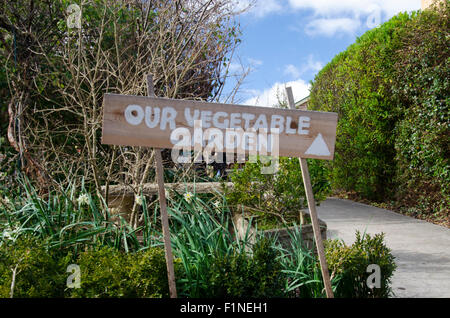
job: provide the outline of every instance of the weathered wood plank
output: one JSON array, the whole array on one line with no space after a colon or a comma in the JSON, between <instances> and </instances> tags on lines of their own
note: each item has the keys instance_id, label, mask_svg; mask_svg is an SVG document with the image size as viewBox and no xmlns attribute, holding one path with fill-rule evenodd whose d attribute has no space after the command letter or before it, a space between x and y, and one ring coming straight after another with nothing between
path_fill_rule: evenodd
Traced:
<instances>
[{"instance_id":1,"label":"weathered wood plank","mask_svg":"<svg viewBox=\"0 0 450 318\"><path fill-rule=\"evenodd\" d=\"M235 185L231 182L222 183L220 182L206 182L202 183L174 183L164 184L165 189L174 190L179 193L183 193L187 191L194 193L207 193L222 192L223 186L224 185L231 188ZM110 185L109 188L108 198L135 196L135 194L131 186L117 185ZM148 183L143 185L142 190L142 194L148 196L157 195L159 188L157 183ZM103 186L102 188L103 192L105 189Z\"/></svg>"},{"instance_id":2,"label":"weathered wood plank","mask_svg":"<svg viewBox=\"0 0 450 318\"><path fill-rule=\"evenodd\" d=\"M336 135L337 113L306 111L299 110L225 104L151 97L104 94L104 109L102 143L107 144L164 148L174 148L181 135L194 137L194 123L197 119L201 124L203 132L210 127L222 134L222 143L215 144L223 148L217 152L231 152L240 153L249 151L249 147L260 150L262 143L260 134L250 142L247 135L234 145L234 149L224 146L226 137L230 134L230 130L261 134L265 131L270 134L279 129L279 156L313 158L329 160L333 160ZM270 155L272 149L266 149Z\"/></svg>"}]
</instances>

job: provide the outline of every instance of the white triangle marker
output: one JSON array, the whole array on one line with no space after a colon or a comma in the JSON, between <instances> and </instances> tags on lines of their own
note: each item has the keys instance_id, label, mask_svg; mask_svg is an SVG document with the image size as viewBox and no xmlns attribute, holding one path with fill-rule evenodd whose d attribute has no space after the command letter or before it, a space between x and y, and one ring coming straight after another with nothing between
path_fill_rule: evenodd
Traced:
<instances>
[{"instance_id":1,"label":"white triangle marker","mask_svg":"<svg viewBox=\"0 0 450 318\"><path fill-rule=\"evenodd\" d=\"M320 132L318 135L311 145L305 153L306 154L310 155L323 156L327 156L331 155L331 154Z\"/></svg>"}]
</instances>

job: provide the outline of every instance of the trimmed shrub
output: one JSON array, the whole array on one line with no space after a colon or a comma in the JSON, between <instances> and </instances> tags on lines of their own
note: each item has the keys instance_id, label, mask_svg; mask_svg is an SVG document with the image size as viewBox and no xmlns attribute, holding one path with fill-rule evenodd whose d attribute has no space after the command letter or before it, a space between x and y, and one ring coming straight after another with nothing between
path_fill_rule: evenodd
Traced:
<instances>
[{"instance_id":1,"label":"trimmed shrub","mask_svg":"<svg viewBox=\"0 0 450 318\"><path fill-rule=\"evenodd\" d=\"M395 145L396 152L398 189L396 197L400 204L414 214L420 216L428 214L441 212L441 218L449 221L450 191L450 166L449 162L450 154L450 86L449 82L450 74L450 25L450 0L435 10L427 10L413 17L403 32L401 49L397 51L392 91L399 99L405 110L404 115L398 124Z\"/></svg>"},{"instance_id":2,"label":"trimmed shrub","mask_svg":"<svg viewBox=\"0 0 450 318\"><path fill-rule=\"evenodd\" d=\"M169 297L169 291L167 269L165 258L165 251L161 248L150 248L150 249L140 252L132 254L128 254L128 258L131 265L128 276L136 294L135 297L158 298L164 298ZM175 258L174 263L175 277L179 278L183 276L182 266L180 260Z\"/></svg>"},{"instance_id":3,"label":"trimmed shrub","mask_svg":"<svg viewBox=\"0 0 450 318\"><path fill-rule=\"evenodd\" d=\"M395 171L394 159L395 155L394 146L395 137L393 133L398 116L398 109L396 99L389 93L390 79L389 74L392 70L394 53L399 46L399 32L410 18L407 14L400 14L376 29L368 31L344 52L338 55L316 76L311 90L310 109L337 112L339 116L335 158L331 165L332 184L334 188L355 191L367 198L374 199L383 199L393 186L392 182Z\"/></svg>"},{"instance_id":4,"label":"trimmed shrub","mask_svg":"<svg viewBox=\"0 0 450 318\"><path fill-rule=\"evenodd\" d=\"M373 237L368 234L361 235L357 230L355 243L348 247L344 242L337 240L326 241L326 257L331 277L333 281L335 297L346 298L385 298L391 295L391 278L396 268L394 257L384 243L384 234L375 234ZM381 285L380 288L369 288L367 282L368 277L372 273L367 273L368 266L372 264L379 265L381 276L380 281Z\"/></svg>"},{"instance_id":5,"label":"trimmed shrub","mask_svg":"<svg viewBox=\"0 0 450 318\"><path fill-rule=\"evenodd\" d=\"M164 250L157 248L153 248L140 252L128 254L123 253L108 247L104 247L81 253L77 261L81 271L81 288L72 289L69 296L74 297L103 298L106 297L150 297L154 298L169 297L169 292L166 265L164 254ZM177 270L179 262L175 261Z\"/></svg>"},{"instance_id":6,"label":"trimmed shrub","mask_svg":"<svg viewBox=\"0 0 450 318\"><path fill-rule=\"evenodd\" d=\"M220 298L227 297L278 297L283 296L283 290L285 278L281 270L281 265L278 258L279 254L272 246L272 242L268 239L262 239L257 242L253 248L253 255L248 255L244 252L236 252L230 255L218 255L213 259L210 275L210 280L209 297L216 297Z\"/></svg>"},{"instance_id":7,"label":"trimmed shrub","mask_svg":"<svg viewBox=\"0 0 450 318\"><path fill-rule=\"evenodd\" d=\"M4 240L0 246L0 298L16 297L20 298L33 297L63 297L67 279L66 268L70 263L71 255L69 254L64 257L58 257L59 253L52 252L47 250L45 243L35 238L27 237L23 236L15 241L11 240ZM11 290L14 273L15 271L15 281L12 295Z\"/></svg>"}]
</instances>

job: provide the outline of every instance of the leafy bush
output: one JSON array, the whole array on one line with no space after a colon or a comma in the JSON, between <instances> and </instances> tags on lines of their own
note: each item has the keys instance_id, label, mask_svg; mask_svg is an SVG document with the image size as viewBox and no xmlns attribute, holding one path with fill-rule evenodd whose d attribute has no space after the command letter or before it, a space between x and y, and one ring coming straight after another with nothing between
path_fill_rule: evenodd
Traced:
<instances>
[{"instance_id":1,"label":"leafy bush","mask_svg":"<svg viewBox=\"0 0 450 318\"><path fill-rule=\"evenodd\" d=\"M382 199L392 187L392 182L395 169L394 159L395 155L394 146L395 136L393 132L398 116L398 105L396 100L389 91L394 52L399 46L398 34L410 17L406 14L400 14L376 29L370 30L362 36L344 52L338 55L316 75L311 91L310 109L326 111L333 111L339 113L335 158L331 166L332 183L335 188L355 191L371 199Z\"/></svg>"},{"instance_id":2,"label":"leafy bush","mask_svg":"<svg viewBox=\"0 0 450 318\"><path fill-rule=\"evenodd\" d=\"M257 241L253 248L253 255L237 251L229 255L223 255L219 254L214 257L210 271L209 292L209 297L278 297L283 296L284 276L281 270L281 265L278 258L279 254L273 247L271 240L266 238Z\"/></svg>"},{"instance_id":3,"label":"leafy bush","mask_svg":"<svg viewBox=\"0 0 450 318\"><path fill-rule=\"evenodd\" d=\"M294 222L299 223L298 220L300 209L307 207L307 203L300 166L298 158L279 158L279 170L274 174L263 174L262 169L263 165L260 160L256 163L247 162L241 171L236 165L231 177L234 187L230 189L226 189L226 196L228 204L230 204L236 212L240 212L242 206L251 213L258 216L257 220L259 229L273 228L280 224L290 224ZM327 172L322 161L316 160L308 160L309 167L315 199L317 203L323 200L330 191L330 184L328 180Z\"/></svg>"},{"instance_id":4,"label":"leafy bush","mask_svg":"<svg viewBox=\"0 0 450 318\"><path fill-rule=\"evenodd\" d=\"M338 240L327 241L325 249L327 262L333 281L335 297L356 298L382 298L390 296L391 292L390 284L392 275L396 268L394 257L384 243L384 234L376 234L372 237L368 233L361 236L360 232L356 232L356 240L354 244L349 246ZM379 266L381 275L380 288L369 288L367 282L370 273L367 273L367 269L370 264L375 264Z\"/></svg>"},{"instance_id":5,"label":"leafy bush","mask_svg":"<svg viewBox=\"0 0 450 318\"><path fill-rule=\"evenodd\" d=\"M442 212L447 219L450 177L448 160L450 156L449 145L449 108L448 87L450 52L448 48L450 44L449 24L450 2L446 1L437 9L409 14L401 13L377 28L367 32L345 51L336 56L315 78L312 87L309 107L313 110L334 111L339 114L335 160L330 165L331 182L334 188L341 190L354 191L361 196L373 200L397 199L399 204L417 208L425 213Z\"/></svg>"},{"instance_id":6,"label":"leafy bush","mask_svg":"<svg viewBox=\"0 0 450 318\"><path fill-rule=\"evenodd\" d=\"M448 17L450 13L450 4L448 0L435 10L427 10L414 16L408 24L402 37L402 46L398 53L398 59L395 65L395 76L393 83L392 91L400 100L405 109L404 115L397 125L397 136L395 144L397 165L397 177L398 189L396 197L400 204L412 210L413 214L430 214L434 212L443 212L440 216L448 221L450 217L448 207L450 203L450 145L449 141L450 133L450 100L449 96L450 86L448 79L450 78L450 23Z\"/></svg>"},{"instance_id":7,"label":"leafy bush","mask_svg":"<svg viewBox=\"0 0 450 318\"><path fill-rule=\"evenodd\" d=\"M76 264L80 266L81 274L81 288L74 288L69 295L72 297L87 297L91 298L104 297L148 297L157 298L169 296L169 290L168 286L166 264L163 250L159 248L152 248L141 252L126 254L108 247L82 252ZM175 262L176 268L179 269L178 262Z\"/></svg>"},{"instance_id":8,"label":"leafy bush","mask_svg":"<svg viewBox=\"0 0 450 318\"><path fill-rule=\"evenodd\" d=\"M145 297L156 298L169 297L169 292L167 270L165 258L165 251L161 248L150 248L150 249L132 254L128 254L128 259L130 264L129 275L130 282L133 286L134 292L136 293L134 297ZM174 259L175 278L183 277L184 273L180 259Z\"/></svg>"},{"instance_id":9,"label":"leafy bush","mask_svg":"<svg viewBox=\"0 0 450 318\"><path fill-rule=\"evenodd\" d=\"M13 297L63 297L67 278L66 269L70 262L71 256L70 254L63 257L56 253L49 252L46 247L46 243L31 237L24 236L16 240L4 240L0 246L0 298ZM15 275L15 283L11 284Z\"/></svg>"}]
</instances>

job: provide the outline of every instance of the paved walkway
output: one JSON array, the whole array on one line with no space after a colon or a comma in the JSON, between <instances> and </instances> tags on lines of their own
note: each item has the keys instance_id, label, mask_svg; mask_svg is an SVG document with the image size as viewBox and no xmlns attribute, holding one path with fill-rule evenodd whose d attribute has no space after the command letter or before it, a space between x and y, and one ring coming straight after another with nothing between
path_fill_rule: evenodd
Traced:
<instances>
[{"instance_id":1,"label":"paved walkway","mask_svg":"<svg viewBox=\"0 0 450 318\"><path fill-rule=\"evenodd\" d=\"M450 298L450 229L405 216L386 210L347 200L329 198L318 207L319 218L323 219L328 225L327 238L342 238L348 245L354 242L356 230L372 234L384 232L387 246L392 249L392 253L396 258L397 269L392 280L392 287L396 297L430 297L434 298L441 297Z\"/></svg>"}]
</instances>

